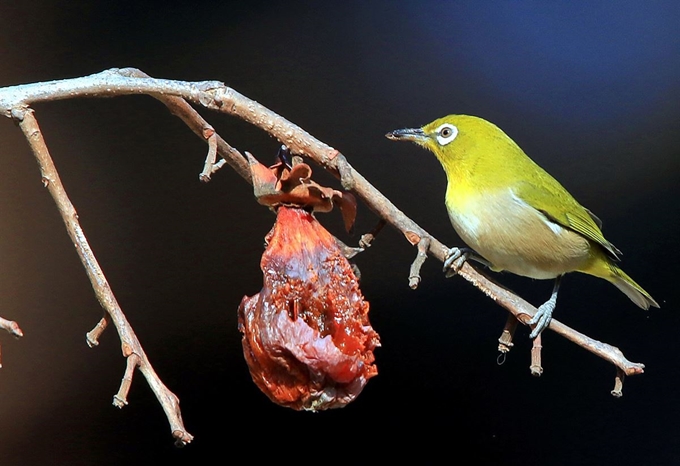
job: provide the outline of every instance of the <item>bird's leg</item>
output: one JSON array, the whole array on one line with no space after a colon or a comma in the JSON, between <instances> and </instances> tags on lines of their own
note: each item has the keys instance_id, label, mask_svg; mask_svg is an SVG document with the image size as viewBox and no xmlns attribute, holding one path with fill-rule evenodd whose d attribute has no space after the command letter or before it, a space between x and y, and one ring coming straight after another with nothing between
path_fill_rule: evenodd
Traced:
<instances>
[{"instance_id":1,"label":"bird's leg","mask_svg":"<svg viewBox=\"0 0 680 466\"><path fill-rule=\"evenodd\" d=\"M461 267L464 262L470 259L480 263L490 268L492 267L490 263L470 248L461 248L453 247L447 251L446 258L444 262L443 270L448 278L456 274L458 269ZM455 264L462 256L462 259L456 267Z\"/></svg>"},{"instance_id":2,"label":"bird's leg","mask_svg":"<svg viewBox=\"0 0 680 466\"><path fill-rule=\"evenodd\" d=\"M557 296L560 285L563 275L561 275L556 278L551 296L548 301L547 301L539 307L536 313L529 322L529 325L535 325L530 335L530 338L535 338L546 328L547 328L552 318L552 314L555 308Z\"/></svg>"}]
</instances>

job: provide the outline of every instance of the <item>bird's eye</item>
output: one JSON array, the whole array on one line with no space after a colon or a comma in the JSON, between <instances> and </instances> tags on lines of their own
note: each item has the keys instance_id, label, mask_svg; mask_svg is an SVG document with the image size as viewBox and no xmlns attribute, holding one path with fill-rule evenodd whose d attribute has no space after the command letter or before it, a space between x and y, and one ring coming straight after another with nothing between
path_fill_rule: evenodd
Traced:
<instances>
[{"instance_id":1,"label":"bird's eye","mask_svg":"<svg viewBox=\"0 0 680 466\"><path fill-rule=\"evenodd\" d=\"M446 145L452 141L456 138L458 134L458 130L456 126L447 123L442 125L436 130L437 136L437 140L441 146Z\"/></svg>"}]
</instances>

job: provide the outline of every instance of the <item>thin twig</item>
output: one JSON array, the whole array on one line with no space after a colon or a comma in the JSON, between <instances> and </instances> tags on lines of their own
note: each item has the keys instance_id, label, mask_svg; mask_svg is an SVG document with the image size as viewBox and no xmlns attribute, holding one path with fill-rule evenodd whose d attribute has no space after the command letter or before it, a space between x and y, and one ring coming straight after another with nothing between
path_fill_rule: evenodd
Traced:
<instances>
[{"instance_id":1,"label":"thin twig","mask_svg":"<svg viewBox=\"0 0 680 466\"><path fill-rule=\"evenodd\" d=\"M614 388L611 392L611 393L614 397L619 398L623 396L622 390L623 384L625 377L625 375L621 369L617 368L617 373L615 379L615 384Z\"/></svg>"},{"instance_id":2,"label":"thin twig","mask_svg":"<svg viewBox=\"0 0 680 466\"><path fill-rule=\"evenodd\" d=\"M204 129L203 134L204 138L207 140L209 148L203 171L199 174L199 179L204 182L209 182L212 174L216 171L215 168L217 152L217 135L213 128L209 127Z\"/></svg>"},{"instance_id":3,"label":"thin twig","mask_svg":"<svg viewBox=\"0 0 680 466\"><path fill-rule=\"evenodd\" d=\"M23 107L13 109L12 116L17 122L26 137L40 167L43 183L47 188L56 203L70 237L86 270L97 298L104 309L109 315L118 332L122 345L122 350L124 357L134 356L132 362L128 359L128 373L131 364L139 367L162 406L170 423L171 430L178 443L183 444L189 443L193 438L184 428L177 398L162 382L155 372L133 330L118 303L91 249L78 220L77 214L64 189L32 109Z\"/></svg>"},{"instance_id":4,"label":"thin twig","mask_svg":"<svg viewBox=\"0 0 680 466\"><path fill-rule=\"evenodd\" d=\"M366 248L370 247L377 236L386 224L386 222L384 219L380 218L378 222L374 228L369 232L361 236L359 243L359 247Z\"/></svg>"},{"instance_id":5,"label":"thin twig","mask_svg":"<svg viewBox=\"0 0 680 466\"><path fill-rule=\"evenodd\" d=\"M532 375L538 377L542 375L543 371L541 359L542 341L542 336L540 333L533 341L532 345L531 354L531 358L530 371Z\"/></svg>"},{"instance_id":6,"label":"thin twig","mask_svg":"<svg viewBox=\"0 0 680 466\"><path fill-rule=\"evenodd\" d=\"M20 328L17 322L5 319L2 317L0 317L0 329L3 329L17 338L21 337L23 336L23 332ZM0 368L2 368L2 358L1 345L0 348Z\"/></svg>"},{"instance_id":7,"label":"thin twig","mask_svg":"<svg viewBox=\"0 0 680 466\"><path fill-rule=\"evenodd\" d=\"M348 260L354 258L358 254L364 251L364 248L358 247L353 247L349 246L342 241L336 237L334 237L336 243L344 257Z\"/></svg>"},{"instance_id":8,"label":"thin twig","mask_svg":"<svg viewBox=\"0 0 680 466\"><path fill-rule=\"evenodd\" d=\"M132 382L134 374L134 371L141 361L137 355L133 353L126 360L126 370L121 382L121 385L118 392L114 397L113 405L119 408L122 408L128 404L127 398Z\"/></svg>"},{"instance_id":9,"label":"thin twig","mask_svg":"<svg viewBox=\"0 0 680 466\"><path fill-rule=\"evenodd\" d=\"M108 314L105 314L99 322L95 326L91 331L86 334L86 339L88 346L93 347L98 346L99 342L99 338L108 325L110 319Z\"/></svg>"},{"instance_id":10,"label":"thin twig","mask_svg":"<svg viewBox=\"0 0 680 466\"><path fill-rule=\"evenodd\" d=\"M17 322L13 321L0 317L0 329L2 329L13 335L13 336L18 338L23 336L23 332L20 328Z\"/></svg>"},{"instance_id":11,"label":"thin twig","mask_svg":"<svg viewBox=\"0 0 680 466\"><path fill-rule=\"evenodd\" d=\"M412 289L416 289L421 281L420 270L427 257L427 252L429 248L430 238L426 237L420 240L417 245L417 254L410 268L409 279L409 287Z\"/></svg>"},{"instance_id":12,"label":"thin twig","mask_svg":"<svg viewBox=\"0 0 680 466\"><path fill-rule=\"evenodd\" d=\"M518 322L517 318L513 314L509 314L507 319L503 330L501 336L498 341L499 342L498 351L503 354L508 353L515 344L512 342L514 335Z\"/></svg>"}]
</instances>

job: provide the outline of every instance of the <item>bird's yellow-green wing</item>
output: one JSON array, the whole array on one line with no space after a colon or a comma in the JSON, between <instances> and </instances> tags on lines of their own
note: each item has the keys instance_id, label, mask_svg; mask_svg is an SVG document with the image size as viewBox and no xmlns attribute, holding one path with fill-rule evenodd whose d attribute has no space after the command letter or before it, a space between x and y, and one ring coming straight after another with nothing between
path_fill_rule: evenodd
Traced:
<instances>
[{"instance_id":1,"label":"bird's yellow-green wing","mask_svg":"<svg viewBox=\"0 0 680 466\"><path fill-rule=\"evenodd\" d=\"M572 230L582 235L588 239L602 246L613 259L618 260L621 253L617 248L604 237L600 229L601 221L587 209L581 205L554 179L550 177L550 183L543 179L540 184L529 181L524 181L518 184L513 190L515 195L534 208L542 213L550 220L564 227Z\"/></svg>"}]
</instances>

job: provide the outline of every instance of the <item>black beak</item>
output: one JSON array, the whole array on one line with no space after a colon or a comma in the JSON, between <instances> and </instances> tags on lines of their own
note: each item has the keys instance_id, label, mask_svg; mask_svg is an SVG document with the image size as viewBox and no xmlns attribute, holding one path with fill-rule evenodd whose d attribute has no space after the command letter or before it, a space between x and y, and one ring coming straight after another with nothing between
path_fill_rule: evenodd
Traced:
<instances>
[{"instance_id":1,"label":"black beak","mask_svg":"<svg viewBox=\"0 0 680 466\"><path fill-rule=\"evenodd\" d=\"M415 142L422 143L427 137L423 130L419 128L414 129L400 129L390 132L385 135L388 139L400 141L411 141Z\"/></svg>"}]
</instances>

